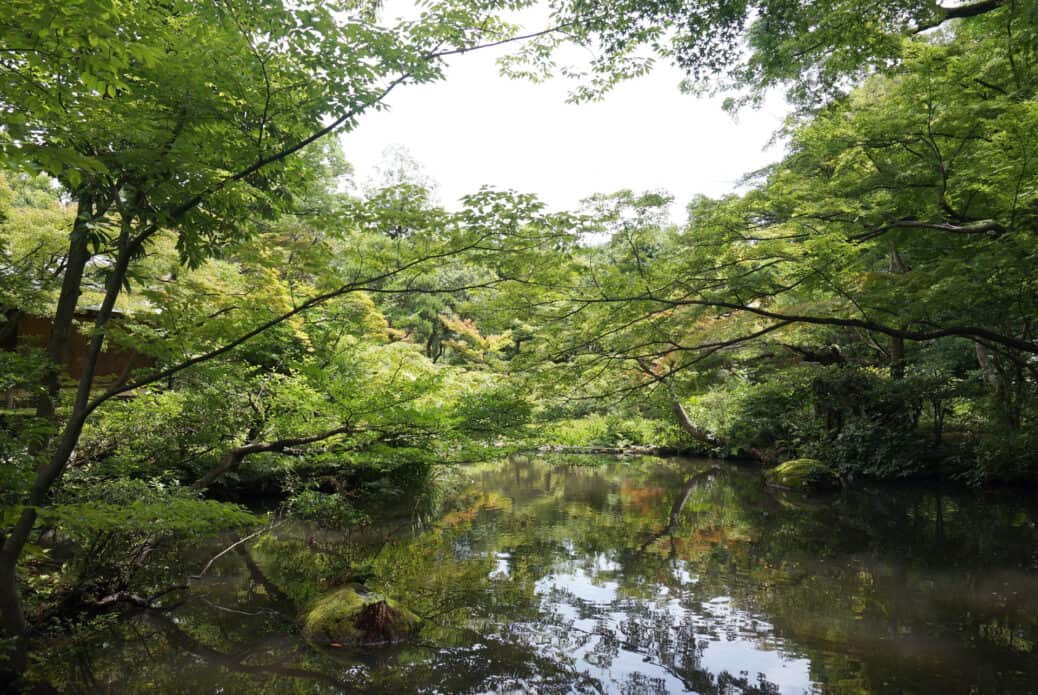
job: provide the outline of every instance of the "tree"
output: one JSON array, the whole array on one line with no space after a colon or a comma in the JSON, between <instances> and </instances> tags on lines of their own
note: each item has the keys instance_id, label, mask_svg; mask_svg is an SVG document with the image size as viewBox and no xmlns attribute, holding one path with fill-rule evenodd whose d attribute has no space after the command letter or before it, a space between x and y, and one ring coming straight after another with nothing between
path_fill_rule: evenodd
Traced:
<instances>
[{"instance_id":1,"label":"tree","mask_svg":"<svg viewBox=\"0 0 1038 695\"><path fill-rule=\"evenodd\" d=\"M477 282L424 287L416 282L437 266L449 277L467 277L457 270L482 262L521 263L534 256L539 239L567 236L569 217L544 214L540 204L526 197L485 191L468 199L467 208L455 214L432 208L405 239L383 234L381 216L393 217L376 196L365 202L340 196L325 199L326 209L308 220L286 217L249 239L224 249L220 259L208 259L195 268L181 267L173 233L159 232L148 255L133 266L138 311L107 331L107 340L152 356L157 366L125 376L88 400L85 417L123 393L136 392L138 407L120 407L111 423L81 439L75 465L136 471L136 475L163 474L163 465L179 471L200 490L257 455L319 458L384 448L409 446L420 460L452 449L464 435L492 437L482 406L473 408L478 392L495 387L492 379L435 376L409 343L387 344L388 324L370 297L416 293L455 294L502 282L494 273L481 273ZM444 392L453 388L469 400L448 408ZM381 397L375 384L385 382ZM405 458L399 447L394 458Z\"/></svg>"},{"instance_id":2,"label":"tree","mask_svg":"<svg viewBox=\"0 0 1038 695\"><path fill-rule=\"evenodd\" d=\"M104 291L70 413L61 422L59 434L35 452L43 460L16 524L6 533L0 555L0 606L5 634L16 640L14 668L23 668L26 624L18 601L16 567L41 505L65 470L89 414L113 392L92 400L94 371L117 300L136 266L165 229L173 232L180 259L190 267L253 232L255 219L270 218L291 208L295 196L315 176L314 157L301 156L305 148L339 130L353 127L359 114L378 106L398 85L440 80L445 56L512 38L511 28L496 17L498 4L436 3L417 19L386 28L376 22L374 4L345 2L311 5L245 0L213 4L193 1L125 3L104 1L47 6L25 0L6 8L0 29L0 110L4 115L0 149L5 166L47 174L60 182L76 207L47 352L51 363L37 410L41 418L55 420L59 393L58 372L88 268L105 265ZM242 341L314 305L351 290L317 296L243 336Z\"/></svg>"},{"instance_id":3,"label":"tree","mask_svg":"<svg viewBox=\"0 0 1038 695\"><path fill-rule=\"evenodd\" d=\"M683 389L701 393L717 380L778 383L795 362L818 365L818 412L830 411L829 430L839 430L843 410L864 418L862 409L836 397L854 392L876 399L886 427L898 418L914 427L926 388L919 378L953 352L957 379L966 376L961 355L975 349L990 390L991 424L1018 431L1035 381L1029 365L1038 349L1033 329L1036 306L1032 268L1035 254L1030 233L1035 223L1035 153L1025 133L1034 127L1034 53L1022 52L991 24L978 21L961 25L953 37L912 45L893 74L875 76L792 131L789 156L756 176L749 194L693 203L687 227L675 230L646 216L643 202L620 199L628 224L614 229L610 243L582 257L584 279L536 301L556 308L555 319L569 329L549 334L550 357L579 367L594 395L619 394L684 379ZM846 365L859 369L884 368L895 382L912 376L912 386L874 385L866 370L858 381L820 369Z\"/></svg>"},{"instance_id":4,"label":"tree","mask_svg":"<svg viewBox=\"0 0 1038 695\"><path fill-rule=\"evenodd\" d=\"M732 105L758 101L769 88L784 87L794 102L811 112L833 96L844 93L869 74L886 70L900 62L905 47L927 41L934 30L958 23L995 21L1008 29L1020 48L1033 46L1036 5L1031 1L980 0L943 4L934 0L901 0L863 4L847 0L741 0L689 0L685 2L555 0L552 4L554 20L566 27L566 35L547 35L508 62L518 75L539 75L556 68L553 49L563 43L575 43L592 49L594 55L587 67L571 66L564 70L580 81L574 95L578 99L594 99L621 80L645 73L659 57L670 60L687 74L683 87L696 92L719 91L734 94Z\"/></svg>"}]
</instances>

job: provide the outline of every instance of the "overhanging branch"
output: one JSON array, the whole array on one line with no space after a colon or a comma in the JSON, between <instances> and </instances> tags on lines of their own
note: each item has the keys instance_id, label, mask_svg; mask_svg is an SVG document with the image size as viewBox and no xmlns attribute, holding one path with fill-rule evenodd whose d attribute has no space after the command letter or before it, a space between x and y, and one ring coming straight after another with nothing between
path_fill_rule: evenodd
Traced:
<instances>
[{"instance_id":1,"label":"overhanging branch","mask_svg":"<svg viewBox=\"0 0 1038 695\"><path fill-rule=\"evenodd\" d=\"M677 305L689 305L728 309L734 311L741 311L784 322L859 328L893 337L917 342L933 340L945 337L959 337L985 340L994 344L1032 354L1038 354L1038 344L1028 341L1000 334L985 328L974 326L953 326L927 331L917 331L895 328L867 320L779 313L758 307L734 303L705 300L683 300L672 304Z\"/></svg>"},{"instance_id":2,"label":"overhanging branch","mask_svg":"<svg viewBox=\"0 0 1038 695\"><path fill-rule=\"evenodd\" d=\"M1004 234L1008 231L1006 227L993 220L984 220L962 225L957 225L946 223L911 220L899 220L850 238L854 241L861 242L876 238L896 229L914 229L933 230L956 234L971 235L987 235L998 236Z\"/></svg>"},{"instance_id":3,"label":"overhanging branch","mask_svg":"<svg viewBox=\"0 0 1038 695\"><path fill-rule=\"evenodd\" d=\"M917 34L927 30L935 28L950 20L957 19L966 19L976 17L993 11L1006 4L1005 0L981 0L977 2L950 7L942 5L937 5L937 18L927 23L914 28L909 31L910 34Z\"/></svg>"}]
</instances>

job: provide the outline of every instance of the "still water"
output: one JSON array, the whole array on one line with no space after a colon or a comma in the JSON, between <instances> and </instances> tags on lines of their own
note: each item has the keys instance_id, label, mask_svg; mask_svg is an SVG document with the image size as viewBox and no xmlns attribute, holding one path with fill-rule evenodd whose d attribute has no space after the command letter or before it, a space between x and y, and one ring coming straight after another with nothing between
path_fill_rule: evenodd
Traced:
<instances>
[{"instance_id":1,"label":"still water","mask_svg":"<svg viewBox=\"0 0 1038 695\"><path fill-rule=\"evenodd\" d=\"M265 538L219 559L178 608L113 624L65 646L64 682L70 691L92 692L677 693L1038 693L1038 510L1026 497L1002 492L939 491L930 487L873 488L815 498L766 489L758 470L700 460L518 457L497 463L448 470L421 513L346 536L286 523ZM343 582L346 575L402 603L424 619L419 633L402 644L354 648L312 646L300 637L299 617L314 598Z\"/></svg>"}]
</instances>

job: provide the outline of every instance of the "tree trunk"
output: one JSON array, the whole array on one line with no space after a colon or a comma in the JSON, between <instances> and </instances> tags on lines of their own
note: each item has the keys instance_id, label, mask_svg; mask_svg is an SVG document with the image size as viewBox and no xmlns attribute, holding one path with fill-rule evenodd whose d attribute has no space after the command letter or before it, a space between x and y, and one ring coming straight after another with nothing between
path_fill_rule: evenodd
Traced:
<instances>
[{"instance_id":1,"label":"tree trunk","mask_svg":"<svg viewBox=\"0 0 1038 695\"><path fill-rule=\"evenodd\" d=\"M984 382L993 390L993 398L997 415L1002 424L1012 429L1019 429L1021 422L1018 399L1014 398L1009 379L999 365L987 346L979 342L975 342L975 352Z\"/></svg>"},{"instance_id":2,"label":"tree trunk","mask_svg":"<svg viewBox=\"0 0 1038 695\"><path fill-rule=\"evenodd\" d=\"M95 321L96 333L89 344L72 412L48 461L39 467L27 502L14 528L4 541L0 555L0 606L4 636L14 640L15 652L8 668L12 675L4 675L9 682L23 671L27 664L28 647L26 634L27 626L21 606L16 574L18 561L32 531L37 515L36 508L46 504L51 488L63 473L77 444L86 420L91 411L90 397L96 366L104 340L104 331L124 282L130 258L134 250L130 241L129 220L125 220L119 243L119 251L107 283L105 297ZM79 291L65 293L72 286L65 284L61 294L73 297L68 301L59 300L59 310L74 311ZM53 399L42 399L40 405L53 414ZM87 251L84 239L81 250ZM71 327L71 312L67 326ZM57 344L52 333L52 344ZM70 247L77 246L74 239ZM52 366L62 367L60 362Z\"/></svg>"},{"instance_id":3,"label":"tree trunk","mask_svg":"<svg viewBox=\"0 0 1038 695\"><path fill-rule=\"evenodd\" d=\"M696 425L692 421L680 401L677 397L672 397L672 411L675 415L682 429L690 435L697 441L707 444L711 446L724 445L724 442Z\"/></svg>"},{"instance_id":4,"label":"tree trunk","mask_svg":"<svg viewBox=\"0 0 1038 695\"><path fill-rule=\"evenodd\" d=\"M975 352L982 376L986 384L997 393L1002 390L1001 377L994 365L994 361L988 348L981 343L975 341Z\"/></svg>"},{"instance_id":5,"label":"tree trunk","mask_svg":"<svg viewBox=\"0 0 1038 695\"><path fill-rule=\"evenodd\" d=\"M133 251L128 223L124 223L124 230L120 238L120 246L115 263L108 278L105 296L94 323L94 335L89 342L87 351L83 358L82 371L71 413L48 464L40 467L33 485L32 505L44 504L50 488L63 472L75 449L87 418L92 410L90 399L97 364L105 339L104 332L111 318L115 304L124 282Z\"/></svg>"},{"instance_id":6,"label":"tree trunk","mask_svg":"<svg viewBox=\"0 0 1038 695\"><path fill-rule=\"evenodd\" d=\"M68 360L68 347L73 322L80 294L85 266L89 259L88 238L89 225L94 220L91 198L85 197L79 201L78 212L69 240L69 252L58 300L47 345L48 367L43 378L44 389L37 401L37 416L53 419L59 395L61 375Z\"/></svg>"},{"instance_id":7,"label":"tree trunk","mask_svg":"<svg viewBox=\"0 0 1038 695\"><path fill-rule=\"evenodd\" d=\"M934 397L931 401L934 422L933 445L934 449L939 449L943 443L943 434L946 412L943 400Z\"/></svg>"},{"instance_id":8,"label":"tree trunk","mask_svg":"<svg viewBox=\"0 0 1038 695\"><path fill-rule=\"evenodd\" d=\"M5 537L0 552L0 624L4 637L13 641L13 648L9 660L0 670L0 685L4 690L12 689L28 663L27 625L17 584L17 567L20 556L30 536L37 516L36 507L44 502L56 476L52 474L53 458L51 464L40 467L28 501L10 534ZM81 287L84 269L90 257L87 235L90 224L95 217L92 199L85 196L79 200L77 217L70 232L68 257L47 346L47 355L50 363L43 377L44 391L37 401L37 416L53 419L60 388L61 374L66 364L68 345ZM62 440L68 440L68 426ZM67 447L59 446L55 454ZM42 449L32 452L39 455ZM121 276L118 281L121 288Z\"/></svg>"},{"instance_id":9,"label":"tree trunk","mask_svg":"<svg viewBox=\"0 0 1038 695\"><path fill-rule=\"evenodd\" d=\"M11 533L5 538L0 551L0 627L4 638L13 641L7 661L0 661L0 692L17 692L16 683L28 664L27 623L22 609L20 596L17 584L17 565L20 554L30 535L36 519L36 510L30 507L23 509Z\"/></svg>"},{"instance_id":10,"label":"tree trunk","mask_svg":"<svg viewBox=\"0 0 1038 695\"><path fill-rule=\"evenodd\" d=\"M890 348L890 375L892 379L897 380L905 379L905 339L898 337L892 337Z\"/></svg>"},{"instance_id":11,"label":"tree trunk","mask_svg":"<svg viewBox=\"0 0 1038 695\"><path fill-rule=\"evenodd\" d=\"M905 377L905 341L903 337L892 336L890 351L890 375L892 379L899 380ZM904 261L892 243L890 251L889 271L894 274L903 274L909 272L910 268Z\"/></svg>"},{"instance_id":12,"label":"tree trunk","mask_svg":"<svg viewBox=\"0 0 1038 695\"><path fill-rule=\"evenodd\" d=\"M192 489L197 490L203 490L221 476L238 466L247 454L244 447L240 447L229 452L219 461L221 462L208 471L191 485Z\"/></svg>"}]
</instances>

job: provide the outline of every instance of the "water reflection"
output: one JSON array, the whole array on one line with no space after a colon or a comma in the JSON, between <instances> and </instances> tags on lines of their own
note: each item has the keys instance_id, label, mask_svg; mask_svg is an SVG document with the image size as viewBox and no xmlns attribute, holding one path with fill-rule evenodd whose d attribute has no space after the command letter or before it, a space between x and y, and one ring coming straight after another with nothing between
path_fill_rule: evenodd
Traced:
<instances>
[{"instance_id":1,"label":"water reflection","mask_svg":"<svg viewBox=\"0 0 1038 695\"><path fill-rule=\"evenodd\" d=\"M876 489L812 499L766 490L757 471L702 461L520 459L454 470L442 481L443 501L431 524L384 542L375 528L368 540L320 536L314 529L285 526L240 556L227 555L181 607L107 627L101 648L96 632L75 642L76 662L62 678L68 690L92 691L521 692L715 693L888 692L1031 692L1038 681L1038 514L1025 501L1002 494L942 494L933 490ZM342 565L369 564L369 587L402 601L425 620L415 640L389 648L339 649L310 646L299 637L297 614L311 599L341 582Z\"/></svg>"}]
</instances>

